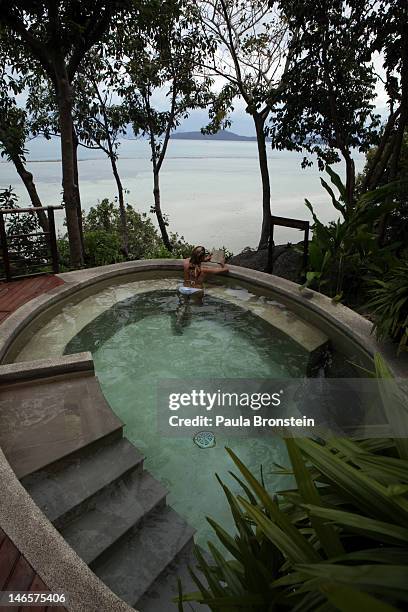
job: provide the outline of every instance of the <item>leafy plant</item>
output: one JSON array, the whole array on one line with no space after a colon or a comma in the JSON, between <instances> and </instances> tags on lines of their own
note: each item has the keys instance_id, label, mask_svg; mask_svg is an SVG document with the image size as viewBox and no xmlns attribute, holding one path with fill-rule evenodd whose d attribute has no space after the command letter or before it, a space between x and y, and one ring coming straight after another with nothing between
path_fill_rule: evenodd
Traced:
<instances>
[{"instance_id":1,"label":"leafy plant","mask_svg":"<svg viewBox=\"0 0 408 612\"><path fill-rule=\"evenodd\" d=\"M347 612L358 608L380 612L406 609L408 598L406 567L408 560L408 449L406 441L387 438L352 441L348 439L331 439L324 441L299 438L285 440L292 469L284 473L292 473L296 481L295 488L271 494L230 449L226 449L241 475L235 477L242 486L242 495L236 495L217 477L226 495L236 527L236 534L232 536L213 520L208 518L220 542L228 552L228 556L209 543L209 556L197 550L198 569L203 577L195 570L190 570L198 588L197 592L183 595L179 592L178 603L193 601L208 605L214 611L250 610L254 612L271 610L305 612L317 610L327 612L339 610ZM375 364L377 378L390 378L391 374L381 357L376 355Z\"/></svg>"},{"instance_id":2,"label":"leafy plant","mask_svg":"<svg viewBox=\"0 0 408 612\"><path fill-rule=\"evenodd\" d=\"M108 233L113 236L111 246L115 245L116 251L109 249L110 255L110 260L105 263L113 263L124 260L122 249L122 229L119 209L114 203L105 198L94 207L84 216L83 223L85 241L85 250L88 256L87 264L92 264L93 255L92 250L94 244L89 241L87 246L87 234L91 232L98 232L103 231ZM129 203L126 207L126 218L128 234L128 253L127 255L129 259L139 259L145 257L146 252L151 249L157 248L162 243L152 222L145 213L138 213ZM93 262L93 265L104 265Z\"/></svg>"},{"instance_id":3,"label":"leafy plant","mask_svg":"<svg viewBox=\"0 0 408 612\"><path fill-rule=\"evenodd\" d=\"M408 260L404 260L385 274L383 278L376 278L370 281L371 288L368 293L371 298L367 304L367 308L374 315L374 329L379 340L389 338L398 343L398 353L404 350L408 350Z\"/></svg>"},{"instance_id":4,"label":"leafy plant","mask_svg":"<svg viewBox=\"0 0 408 612\"><path fill-rule=\"evenodd\" d=\"M89 267L117 263L125 259L122 247L122 231L120 213L115 203L105 198L83 216L83 227L86 258L86 265ZM128 248L127 259L184 258L190 255L193 246L185 241L184 237L174 233L169 233L173 248L171 253L164 245L153 223L146 213L140 213L128 204L126 208L126 218L128 233ZM69 268L69 250L66 238L58 238L58 248L63 269Z\"/></svg>"},{"instance_id":5,"label":"leafy plant","mask_svg":"<svg viewBox=\"0 0 408 612\"><path fill-rule=\"evenodd\" d=\"M352 208L345 203L346 192L340 178L328 165L326 170L333 185L337 188L340 195L336 196L331 186L322 178L321 183L330 196L333 205L340 214L340 218L325 225L318 219L310 202L306 199L306 205L313 215L313 236L309 250L310 269L306 276L306 285L314 287L340 299L345 292L351 302L361 290L362 279L372 265L394 261L394 252L401 246L397 243L381 248L378 243L375 225L378 220L399 205L396 196L399 192L400 182L390 183L360 196Z\"/></svg>"}]
</instances>

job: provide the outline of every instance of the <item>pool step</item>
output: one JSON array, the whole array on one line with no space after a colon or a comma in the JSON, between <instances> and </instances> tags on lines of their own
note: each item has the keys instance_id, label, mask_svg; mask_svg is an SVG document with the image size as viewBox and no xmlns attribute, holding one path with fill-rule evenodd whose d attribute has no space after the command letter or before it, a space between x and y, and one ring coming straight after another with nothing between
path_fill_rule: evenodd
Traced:
<instances>
[{"instance_id":1,"label":"pool step","mask_svg":"<svg viewBox=\"0 0 408 612\"><path fill-rule=\"evenodd\" d=\"M101 391L98 380L94 374L91 356L87 354L66 356L52 363L48 360L7 366L3 378L2 409L0 415L0 441L15 472L36 503L77 553L114 592L133 606L140 601L148 612L164 612L175 609L171 600L177 580L176 571L182 575L183 583L187 584L186 551L191 551L194 531L177 513L166 505L166 489L143 468L144 457L123 435L123 424L112 412Z\"/></svg>"},{"instance_id":2,"label":"pool step","mask_svg":"<svg viewBox=\"0 0 408 612\"><path fill-rule=\"evenodd\" d=\"M103 554L110 554L110 547L137 525L159 506L165 506L167 490L145 470L142 474L135 472L128 475L98 498L96 506L76 519L60 531L65 539L85 562L92 567L96 560Z\"/></svg>"},{"instance_id":3,"label":"pool step","mask_svg":"<svg viewBox=\"0 0 408 612\"><path fill-rule=\"evenodd\" d=\"M96 503L95 497L100 495L105 489L113 487L120 478L135 470L142 472L144 456L125 438L119 438L107 446L103 445L95 449L93 453L86 452L83 457L74 456L64 469L53 470L49 467L23 479L23 484L37 504L55 526L60 529Z\"/></svg>"},{"instance_id":4,"label":"pool step","mask_svg":"<svg viewBox=\"0 0 408 612\"><path fill-rule=\"evenodd\" d=\"M197 563L193 550L193 545L191 544L186 546L185 550L177 556L176 560L171 563L166 569L154 582L150 587L148 591L137 603L137 609L143 612L178 612L178 603L172 600L178 596L178 585L177 578L181 580L183 594L198 591L198 587L191 576L188 567L192 568L203 584L206 584L206 579L196 567ZM191 612L192 611L202 612L208 608L198 603L188 602L185 606L186 611ZM201 553L205 555L205 551Z\"/></svg>"},{"instance_id":5,"label":"pool step","mask_svg":"<svg viewBox=\"0 0 408 612\"><path fill-rule=\"evenodd\" d=\"M123 436L123 424L112 411L103 395L97 378L94 373L91 355L87 353L51 360L42 360L2 366L0 377L2 388L0 419L0 445L13 470L20 479L51 466L57 469L79 455L83 457L87 449L92 452L99 447Z\"/></svg>"},{"instance_id":6,"label":"pool step","mask_svg":"<svg viewBox=\"0 0 408 612\"><path fill-rule=\"evenodd\" d=\"M143 523L141 527L134 530L113 549L108 558L96 563L93 567L94 572L115 593L130 605L134 606L144 612L143 608L139 606L139 602L149 589L174 560L191 544L194 531L174 510L167 506L155 510ZM162 612L167 612L167 608L161 607ZM176 575L173 580L177 582Z\"/></svg>"},{"instance_id":7,"label":"pool step","mask_svg":"<svg viewBox=\"0 0 408 612\"><path fill-rule=\"evenodd\" d=\"M187 564L196 565L191 553L194 531L177 513L166 505L167 490L143 466L144 457L126 438L114 439L109 444L105 439L99 441L100 446L85 447L83 458L79 452L63 463L54 464L26 477L22 481L28 492L74 550L112 590L132 606L136 604L140 612L178 612L171 599L177 595L177 576L181 577L184 591L196 590L188 573Z\"/></svg>"}]
</instances>

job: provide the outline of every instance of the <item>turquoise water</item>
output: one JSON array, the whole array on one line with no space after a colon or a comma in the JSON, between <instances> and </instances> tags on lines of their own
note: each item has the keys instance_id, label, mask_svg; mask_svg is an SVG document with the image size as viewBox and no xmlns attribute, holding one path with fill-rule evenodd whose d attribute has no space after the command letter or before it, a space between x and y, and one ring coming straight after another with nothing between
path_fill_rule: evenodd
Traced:
<instances>
[{"instance_id":1,"label":"turquoise water","mask_svg":"<svg viewBox=\"0 0 408 612\"><path fill-rule=\"evenodd\" d=\"M207 294L204 306L192 306L181 324L176 321L178 301L174 291L158 290L137 295L114 304L83 328L67 345L65 354L89 349L93 354L96 369L104 394L113 410L126 423L125 434L146 456L145 467L169 489L168 502L198 530L196 541L202 544L209 539L215 539L205 517L210 516L226 527L231 529L231 519L226 500L215 478L217 472L234 491L240 489L228 473L234 466L223 447L230 446L253 472L259 475L261 467L267 484L272 491L287 486L288 481L271 473L274 462L286 464L286 455L283 443L277 438L236 438L217 433L214 448L201 449L189 438L169 438L160 436L156 429L156 395L158 381L169 378L275 378L304 376L304 357L294 343L254 314L238 306Z\"/></svg>"}]
</instances>

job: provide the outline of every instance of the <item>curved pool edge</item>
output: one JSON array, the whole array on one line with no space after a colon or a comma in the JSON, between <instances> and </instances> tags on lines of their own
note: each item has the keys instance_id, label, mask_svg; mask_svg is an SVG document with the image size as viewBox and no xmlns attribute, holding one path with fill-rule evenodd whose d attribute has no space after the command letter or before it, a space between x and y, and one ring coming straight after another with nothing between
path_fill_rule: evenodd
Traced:
<instances>
[{"instance_id":1,"label":"curved pool edge","mask_svg":"<svg viewBox=\"0 0 408 612\"><path fill-rule=\"evenodd\" d=\"M387 361L394 375L402 377L408 376L408 355L396 356L395 346L390 343L378 343L372 333L372 324L366 319L346 306L334 302L326 296L309 289L303 289L298 285L286 279L247 268L230 266L228 276L270 291L296 314L317 327L325 325L337 331L347 340L353 343L370 359L379 351ZM177 272L182 270L182 260L163 259L139 260L59 274L59 278L65 282L45 294L38 296L22 306L0 325L0 364L6 362L14 343L27 325L33 321L36 317L65 299L84 289L111 279L125 279L127 275L143 272Z\"/></svg>"}]
</instances>

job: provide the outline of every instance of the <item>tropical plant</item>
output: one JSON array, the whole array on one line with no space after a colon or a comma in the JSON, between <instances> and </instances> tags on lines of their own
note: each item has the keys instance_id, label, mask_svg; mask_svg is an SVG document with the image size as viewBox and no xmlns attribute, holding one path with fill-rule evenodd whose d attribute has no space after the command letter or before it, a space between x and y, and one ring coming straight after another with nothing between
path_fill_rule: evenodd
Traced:
<instances>
[{"instance_id":1,"label":"tropical plant","mask_svg":"<svg viewBox=\"0 0 408 612\"><path fill-rule=\"evenodd\" d=\"M401 247L399 250L403 255L404 251L408 254L407 248L408 242L408 189L402 189L398 197L399 204L397 208L383 218L380 229L380 242L383 244L389 244L393 242L401 242ZM363 193L370 178L374 174L373 169L376 159L379 153L379 147L373 147L366 153L366 163L362 172L358 175L356 185L358 192ZM407 177L408 173L408 129L406 129L402 143L396 171L395 179L403 179ZM384 167L382 176L376 178L377 185L382 185L391 182L393 179L392 159L390 157Z\"/></svg>"},{"instance_id":2,"label":"tropical plant","mask_svg":"<svg viewBox=\"0 0 408 612\"><path fill-rule=\"evenodd\" d=\"M201 602L215 611L249 610L255 612L291 610L297 612L321 611L328 612L339 610L346 612L357 609L384 612L406 609L408 598L406 567L408 560L408 443L402 439L369 439L354 441L347 439L314 440L304 438L286 439L291 469L279 468L279 473L293 474L297 487L273 494L248 470L231 449L227 450L240 474L234 477L242 486L242 495L236 495L217 477L227 497L237 532L233 537L212 519L207 519L228 555L210 543L207 557L197 548L198 570L190 570L198 588L197 592L183 595L179 592L179 609L183 610L183 602ZM378 354L375 359L376 378L392 378L391 372Z\"/></svg>"},{"instance_id":3,"label":"tropical plant","mask_svg":"<svg viewBox=\"0 0 408 612\"><path fill-rule=\"evenodd\" d=\"M313 236L309 250L309 259L310 269L306 275L306 285L315 287L340 300L345 292L348 300L353 302L361 291L362 279L370 267L388 262L390 266L394 260L393 252L401 245L394 243L386 247L379 247L375 226L379 219L397 207L400 182L393 182L361 195L352 207L346 205L346 189L339 176L327 165L326 170L333 185L337 188L340 195L336 196L331 186L321 177L322 185L330 196L333 206L341 215L337 220L325 225L318 219L310 202L306 199L306 205L312 214L313 220Z\"/></svg>"},{"instance_id":4,"label":"tropical plant","mask_svg":"<svg viewBox=\"0 0 408 612\"><path fill-rule=\"evenodd\" d=\"M408 260L404 260L386 273L383 278L375 278L370 281L371 288L368 292L370 299L367 305L367 309L371 312L374 317L374 329L378 339L382 340L389 338L398 343L398 353L404 350L408 350Z\"/></svg>"}]
</instances>

